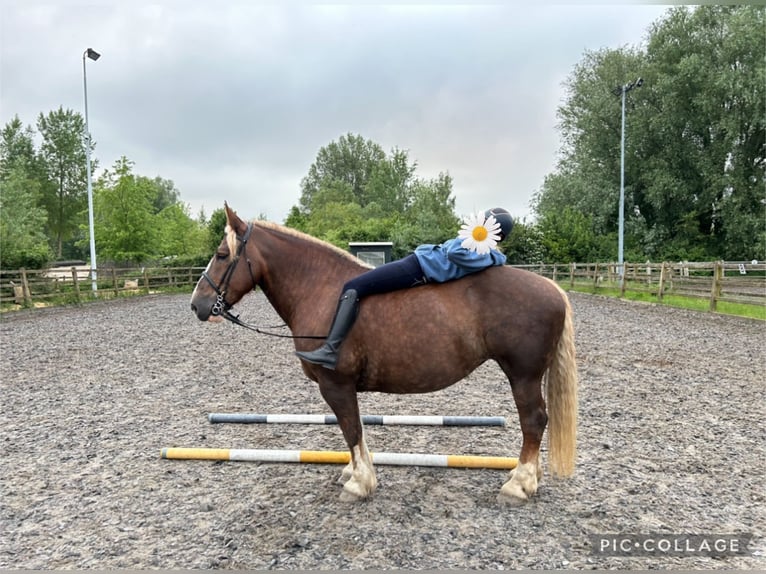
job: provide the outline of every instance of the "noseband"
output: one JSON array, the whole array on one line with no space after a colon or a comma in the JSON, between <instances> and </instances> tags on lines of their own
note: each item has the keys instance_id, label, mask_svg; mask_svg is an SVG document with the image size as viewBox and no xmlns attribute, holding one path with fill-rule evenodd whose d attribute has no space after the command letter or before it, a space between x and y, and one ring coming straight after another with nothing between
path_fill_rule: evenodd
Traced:
<instances>
[{"instance_id":1,"label":"noseband","mask_svg":"<svg viewBox=\"0 0 766 574\"><path fill-rule=\"evenodd\" d=\"M230 281L251 234L253 225L249 223L245 234L242 236L237 235L237 240L240 242L237 248L236 254L229 264L222 278L220 283L216 284L208 275L207 270L203 271L202 276L216 292L217 296L216 302L212 305L211 314L214 316L221 316L226 319L230 318L229 310L234 306L224 299L229 286ZM253 283L253 290L256 286L256 281L252 271L251 263L248 257L245 256Z\"/></svg>"}]
</instances>

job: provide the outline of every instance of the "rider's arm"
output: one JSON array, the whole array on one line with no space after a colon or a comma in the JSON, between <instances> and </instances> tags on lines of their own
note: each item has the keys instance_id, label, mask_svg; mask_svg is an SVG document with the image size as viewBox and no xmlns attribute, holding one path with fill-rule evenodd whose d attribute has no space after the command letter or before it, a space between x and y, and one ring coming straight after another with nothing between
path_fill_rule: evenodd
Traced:
<instances>
[{"instance_id":1,"label":"rider's arm","mask_svg":"<svg viewBox=\"0 0 766 574\"><path fill-rule=\"evenodd\" d=\"M505 263L506 259L504 255L498 251L493 249L488 254L481 254L461 246L462 240L457 238L444 243L444 245L447 257L452 263L466 269L475 270L480 270L495 265L501 265Z\"/></svg>"}]
</instances>

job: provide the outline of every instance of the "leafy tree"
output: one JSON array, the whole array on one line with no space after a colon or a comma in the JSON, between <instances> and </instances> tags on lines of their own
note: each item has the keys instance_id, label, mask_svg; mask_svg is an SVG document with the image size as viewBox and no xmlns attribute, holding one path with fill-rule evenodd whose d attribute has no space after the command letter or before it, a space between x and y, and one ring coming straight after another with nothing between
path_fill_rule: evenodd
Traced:
<instances>
[{"instance_id":1,"label":"leafy tree","mask_svg":"<svg viewBox=\"0 0 766 574\"><path fill-rule=\"evenodd\" d=\"M105 258L121 264L140 263L150 258L156 253L159 242L159 233L153 210L156 191L148 178L135 177L132 172L134 163L123 156L116 161L111 171L107 170L99 180L94 191L95 235L97 250Z\"/></svg>"},{"instance_id":2,"label":"leafy tree","mask_svg":"<svg viewBox=\"0 0 766 574\"><path fill-rule=\"evenodd\" d=\"M11 121L6 124L0 135L0 180L4 180L9 177L11 172L15 167L20 166L26 173L31 175L36 170L36 154L33 140L34 132L30 125L25 130L17 114Z\"/></svg>"},{"instance_id":3,"label":"leafy tree","mask_svg":"<svg viewBox=\"0 0 766 574\"><path fill-rule=\"evenodd\" d=\"M363 208L354 202L338 202L325 202L319 207L315 208L307 226L307 232L342 247L343 242L347 242L353 235L353 230L361 225L363 218Z\"/></svg>"},{"instance_id":4,"label":"leafy tree","mask_svg":"<svg viewBox=\"0 0 766 574\"><path fill-rule=\"evenodd\" d=\"M621 100L612 91L615 87L625 84L628 77L635 79L636 70L643 70L642 55L631 49L611 50L604 49L594 52L586 52L582 60L574 69L566 83L568 99L558 110L562 143L557 170L546 177L542 187L533 200L533 208L538 218L554 217L568 209L577 211L591 220L592 234L601 235L617 231L620 170ZM633 212L634 171L626 171L626 215ZM636 114L629 113L626 117L626 131L631 134ZM628 93L627 105L632 107L638 90ZM632 156L633 138L626 139L627 156ZM629 159L625 166L633 170L636 162ZM558 240L554 238L550 244L555 244ZM613 251L616 256L616 243Z\"/></svg>"},{"instance_id":5,"label":"leafy tree","mask_svg":"<svg viewBox=\"0 0 766 574\"><path fill-rule=\"evenodd\" d=\"M206 252L207 235L204 227L189 216L189 206L177 202L167 206L156 215L159 242L154 255L161 257L185 257L196 256Z\"/></svg>"},{"instance_id":6,"label":"leafy tree","mask_svg":"<svg viewBox=\"0 0 766 574\"><path fill-rule=\"evenodd\" d=\"M212 212L207 228L207 234L206 251L211 256L214 254L220 243L225 233L226 221L226 214L223 208L218 208Z\"/></svg>"},{"instance_id":7,"label":"leafy tree","mask_svg":"<svg viewBox=\"0 0 766 574\"><path fill-rule=\"evenodd\" d=\"M29 178L22 162L16 162L15 166L6 171L0 181L0 266L7 269L30 268L42 268L50 261L51 254L44 231L46 218L45 210L39 207L39 182Z\"/></svg>"},{"instance_id":8,"label":"leafy tree","mask_svg":"<svg viewBox=\"0 0 766 574\"><path fill-rule=\"evenodd\" d=\"M307 233L307 227L309 216L301 211L299 207L294 205L290 211L284 222L284 225ZM219 244L220 242L220 235L219 237Z\"/></svg>"},{"instance_id":9,"label":"leafy tree","mask_svg":"<svg viewBox=\"0 0 766 574\"><path fill-rule=\"evenodd\" d=\"M52 258L45 233L47 216L45 210L40 207L41 197L41 175L33 141L34 131L29 125L25 129L17 115L5 125L0 135L0 266L8 268L39 268L45 266Z\"/></svg>"},{"instance_id":10,"label":"leafy tree","mask_svg":"<svg viewBox=\"0 0 766 574\"><path fill-rule=\"evenodd\" d=\"M38 118L37 127L43 139L39 155L48 180L42 186L43 202L48 214L48 228L52 238L57 257L61 257L64 241L73 238L80 229L87 199L85 132L84 122L80 114L60 107L57 111L50 112L47 116L41 113Z\"/></svg>"},{"instance_id":11,"label":"leafy tree","mask_svg":"<svg viewBox=\"0 0 766 574\"><path fill-rule=\"evenodd\" d=\"M416 164L410 161L406 151L394 148L388 156L378 144L355 135L348 134L320 149L315 162L302 182L302 192L299 206L294 206L286 220L286 224L345 248L350 241L394 241L394 256L402 256L422 242L436 243L455 234L458 221L454 213L454 198L452 194L452 180L448 174L441 174L435 179L426 181L416 177Z\"/></svg>"},{"instance_id":12,"label":"leafy tree","mask_svg":"<svg viewBox=\"0 0 766 574\"><path fill-rule=\"evenodd\" d=\"M547 261L564 263L592 261L593 235L591 220L581 212L570 208L566 208L559 212L550 212L545 214L539 223L539 229L543 237L543 245L545 249Z\"/></svg>"},{"instance_id":13,"label":"leafy tree","mask_svg":"<svg viewBox=\"0 0 766 574\"><path fill-rule=\"evenodd\" d=\"M367 206L372 203L376 203L382 214L387 215L404 212L410 207L413 200L411 186L415 176L416 164L410 162L406 151L394 148L389 156L372 167L371 174L363 190L363 195L359 205Z\"/></svg>"},{"instance_id":14,"label":"leafy tree","mask_svg":"<svg viewBox=\"0 0 766 574\"><path fill-rule=\"evenodd\" d=\"M661 123L646 116L645 147L651 151L646 179L646 211L654 216L651 226L661 231L667 246L677 253L694 247L715 257L738 259L764 258L766 251L766 231L764 227L766 151L766 58L765 12L762 6L704 6L691 11L685 8L672 9L667 18L652 27L648 48L649 71L656 79L656 89L649 94L650 107L661 112Z\"/></svg>"},{"instance_id":15,"label":"leafy tree","mask_svg":"<svg viewBox=\"0 0 766 574\"><path fill-rule=\"evenodd\" d=\"M368 201L366 187L378 165L386 161L386 154L379 145L360 136L348 133L319 150L316 160L310 167L307 175L301 182L300 208L305 213L311 213L314 206L315 197L325 190L335 194L339 193L363 207Z\"/></svg>"},{"instance_id":16,"label":"leafy tree","mask_svg":"<svg viewBox=\"0 0 766 574\"><path fill-rule=\"evenodd\" d=\"M428 181L419 179L414 182L410 190L410 205L399 217L393 231L394 253L395 257L402 257L421 244L436 244L456 236L460 221L454 213L455 201L453 194L451 175L442 172L437 178Z\"/></svg>"},{"instance_id":17,"label":"leafy tree","mask_svg":"<svg viewBox=\"0 0 766 574\"><path fill-rule=\"evenodd\" d=\"M533 223L529 223L525 220L518 221L514 217L514 225L510 235L504 242L500 244L499 248L506 256L509 264L516 265L533 264L548 261L545 254L545 248L543 242L543 236L538 226Z\"/></svg>"},{"instance_id":18,"label":"leafy tree","mask_svg":"<svg viewBox=\"0 0 766 574\"><path fill-rule=\"evenodd\" d=\"M152 180L152 184L156 191L155 197L153 203L154 213L160 213L165 209L172 206L178 205L180 201L180 193L175 187L173 180L166 180L158 176Z\"/></svg>"},{"instance_id":19,"label":"leafy tree","mask_svg":"<svg viewBox=\"0 0 766 574\"><path fill-rule=\"evenodd\" d=\"M764 9L751 6L701 6L694 9L676 7L651 27L646 50L623 49L588 52L569 77L567 99L558 111L563 144L557 170L547 177L533 204L538 219L553 221L569 207L591 220L592 253L613 260L616 247L605 251L602 242L616 232L618 218L621 99L610 91L641 75L644 86L626 94L625 245L632 258L707 258L762 259L766 253L764 171L766 120L764 116L766 80Z\"/></svg>"}]
</instances>

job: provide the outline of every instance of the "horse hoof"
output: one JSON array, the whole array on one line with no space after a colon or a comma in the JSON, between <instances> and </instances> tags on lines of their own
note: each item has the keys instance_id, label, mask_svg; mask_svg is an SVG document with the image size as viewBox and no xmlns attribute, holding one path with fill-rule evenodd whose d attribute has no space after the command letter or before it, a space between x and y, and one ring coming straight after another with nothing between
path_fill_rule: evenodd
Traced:
<instances>
[{"instance_id":1,"label":"horse hoof","mask_svg":"<svg viewBox=\"0 0 766 574\"><path fill-rule=\"evenodd\" d=\"M502 506L520 506L528 502L529 498L520 488L520 495L510 495L505 492L501 491L497 496L497 502Z\"/></svg>"},{"instance_id":2,"label":"horse hoof","mask_svg":"<svg viewBox=\"0 0 766 574\"><path fill-rule=\"evenodd\" d=\"M341 493L340 497L343 502L353 502L363 500L369 498L372 494L373 490L364 489L360 483L352 479L346 482Z\"/></svg>"},{"instance_id":3,"label":"horse hoof","mask_svg":"<svg viewBox=\"0 0 766 574\"><path fill-rule=\"evenodd\" d=\"M517 475L503 485L497 497L498 502L502 504L518 505L527 502L536 490L536 484L524 484Z\"/></svg>"},{"instance_id":4,"label":"horse hoof","mask_svg":"<svg viewBox=\"0 0 766 574\"><path fill-rule=\"evenodd\" d=\"M368 497L360 496L345 489L342 489L341 493L339 498L341 502L348 503L354 503L359 502L366 499Z\"/></svg>"}]
</instances>

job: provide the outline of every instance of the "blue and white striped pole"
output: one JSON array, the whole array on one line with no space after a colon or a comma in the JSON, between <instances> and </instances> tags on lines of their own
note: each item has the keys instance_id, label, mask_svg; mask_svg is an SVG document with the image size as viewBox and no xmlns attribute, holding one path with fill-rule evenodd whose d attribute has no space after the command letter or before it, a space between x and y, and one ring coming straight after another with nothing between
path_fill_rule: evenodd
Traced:
<instances>
[{"instance_id":1,"label":"blue and white striped pole","mask_svg":"<svg viewBox=\"0 0 766 574\"><path fill-rule=\"evenodd\" d=\"M442 426L505 426L505 417L465 416L380 415L362 415L362 422L366 425L419 425ZM337 418L333 415L307 414L269 414L227 413L209 413L208 417L209 423L269 424L337 424Z\"/></svg>"}]
</instances>

